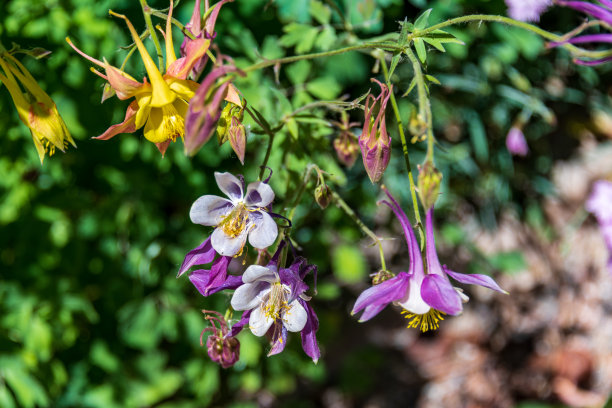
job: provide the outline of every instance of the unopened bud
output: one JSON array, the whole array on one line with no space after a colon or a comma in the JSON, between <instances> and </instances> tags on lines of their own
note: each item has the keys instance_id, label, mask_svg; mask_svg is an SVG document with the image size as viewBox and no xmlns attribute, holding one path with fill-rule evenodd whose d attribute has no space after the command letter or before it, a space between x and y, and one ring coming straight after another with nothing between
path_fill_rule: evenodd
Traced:
<instances>
[{"instance_id":1,"label":"unopened bud","mask_svg":"<svg viewBox=\"0 0 612 408\"><path fill-rule=\"evenodd\" d=\"M359 145L361 149L364 166L372 183L378 182L382 177L388 165L390 159L391 139L386 130L385 111L387 103L391 94L391 89L385 85L373 79L381 88L381 92L377 98L372 95L367 96L364 110L365 114L364 125L362 132L359 138Z\"/></svg>"},{"instance_id":2,"label":"unopened bud","mask_svg":"<svg viewBox=\"0 0 612 408\"><path fill-rule=\"evenodd\" d=\"M316 187L314 194L315 200L319 206L323 209L327 208L330 203L332 199L332 194L331 190L327 185L323 183Z\"/></svg>"},{"instance_id":3,"label":"unopened bud","mask_svg":"<svg viewBox=\"0 0 612 408\"><path fill-rule=\"evenodd\" d=\"M229 141L232 148L238 157L241 163L244 164L244 160L246 147L246 133L244 125L240 121L235 115L231 120L231 123L229 128L228 135Z\"/></svg>"},{"instance_id":4,"label":"unopened bud","mask_svg":"<svg viewBox=\"0 0 612 408\"><path fill-rule=\"evenodd\" d=\"M442 178L442 173L435 168L434 164L430 161L426 161L424 165L419 167L418 190L421 201L426 211L434 205L438 197Z\"/></svg>"},{"instance_id":5,"label":"unopened bud","mask_svg":"<svg viewBox=\"0 0 612 408\"><path fill-rule=\"evenodd\" d=\"M416 143L418 141L422 141L426 136L427 127L427 123L425 122L420 114L417 114L415 110L413 110L411 116L408 126L408 130L413 137L411 140L412 143Z\"/></svg>"},{"instance_id":6,"label":"unopened bud","mask_svg":"<svg viewBox=\"0 0 612 408\"><path fill-rule=\"evenodd\" d=\"M207 351L211 360L219 364L224 368L232 367L237 362L239 358L240 344L237 338L229 336L225 337L221 337L216 334L211 334L206 341Z\"/></svg>"},{"instance_id":7,"label":"unopened bud","mask_svg":"<svg viewBox=\"0 0 612 408\"><path fill-rule=\"evenodd\" d=\"M396 275L389 271L385 270L379 270L372 278L372 285L377 285L394 277Z\"/></svg>"},{"instance_id":8,"label":"unopened bud","mask_svg":"<svg viewBox=\"0 0 612 408\"><path fill-rule=\"evenodd\" d=\"M359 152L359 147L356 138L352 133L347 131L343 131L334 141L334 148L337 154L338 160L347 167L349 168L353 166L358 156Z\"/></svg>"}]
</instances>

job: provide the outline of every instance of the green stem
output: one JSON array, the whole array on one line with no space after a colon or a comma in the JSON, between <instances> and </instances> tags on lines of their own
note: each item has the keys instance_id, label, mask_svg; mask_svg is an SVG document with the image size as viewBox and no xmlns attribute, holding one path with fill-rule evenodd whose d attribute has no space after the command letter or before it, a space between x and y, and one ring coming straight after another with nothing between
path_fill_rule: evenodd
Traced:
<instances>
[{"instance_id":1,"label":"green stem","mask_svg":"<svg viewBox=\"0 0 612 408\"><path fill-rule=\"evenodd\" d=\"M313 59L331 56L353 51L369 49L383 49L392 51L401 50L404 48L394 43L362 43L355 45L346 47L335 50L328 51L294 56L263 61L243 68L242 71L246 73L259 69L279 64L284 64L304 60Z\"/></svg>"},{"instance_id":2,"label":"green stem","mask_svg":"<svg viewBox=\"0 0 612 408\"><path fill-rule=\"evenodd\" d=\"M300 201L310 179L312 171L318 166L313 164L309 164L305 169L304 174L303 181L299 189L291 209L288 214L288 220L292 222L297 206L299 205Z\"/></svg>"},{"instance_id":3,"label":"green stem","mask_svg":"<svg viewBox=\"0 0 612 408\"><path fill-rule=\"evenodd\" d=\"M340 208L358 225L360 229L372 239L378 245L382 270L386 270L386 266L382 244L380 238L372 231L360 220L356 214L336 192L332 190L332 195L336 205Z\"/></svg>"},{"instance_id":4,"label":"green stem","mask_svg":"<svg viewBox=\"0 0 612 408\"><path fill-rule=\"evenodd\" d=\"M424 240L424 236L422 228L422 224L419 210L416 192L416 187L412 173L406 137L404 132L402 120L396 100L393 92L391 90L390 95L391 103L396 119L402 145L402 149L407 169L409 181L409 184L414 212L416 221L419 228L420 240L423 248ZM384 56L380 58L380 59L386 84L390 87L391 85L388 69ZM420 65L419 67L419 73L420 71Z\"/></svg>"},{"instance_id":5,"label":"green stem","mask_svg":"<svg viewBox=\"0 0 612 408\"><path fill-rule=\"evenodd\" d=\"M161 46L152 22L151 17L152 9L147 5L146 0L139 0L141 5L142 10L144 15L145 22L154 44L157 53L160 72L165 72L164 61Z\"/></svg>"}]
</instances>

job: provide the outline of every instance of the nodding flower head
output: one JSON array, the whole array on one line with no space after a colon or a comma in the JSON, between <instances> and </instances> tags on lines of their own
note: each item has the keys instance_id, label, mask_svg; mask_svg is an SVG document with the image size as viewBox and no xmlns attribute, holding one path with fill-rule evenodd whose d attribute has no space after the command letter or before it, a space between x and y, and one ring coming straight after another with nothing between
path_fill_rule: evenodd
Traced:
<instances>
[{"instance_id":1,"label":"nodding flower head","mask_svg":"<svg viewBox=\"0 0 612 408\"><path fill-rule=\"evenodd\" d=\"M506 0L506 4L508 7L508 14L511 18L522 21L531 21L535 22L539 21L540 15L546 11L551 6L553 2L552 0Z\"/></svg>"},{"instance_id":2,"label":"nodding flower head","mask_svg":"<svg viewBox=\"0 0 612 408\"><path fill-rule=\"evenodd\" d=\"M202 332L200 338L200 344L204 347L203 339L204 333L211 332L206 341L207 352L211 360L219 364L224 368L228 368L234 365L239 360L240 344L237 338L231 335L225 318L219 313L215 311L202 310L206 317L205 318L210 322L212 327L205 328Z\"/></svg>"},{"instance_id":3,"label":"nodding flower head","mask_svg":"<svg viewBox=\"0 0 612 408\"><path fill-rule=\"evenodd\" d=\"M426 270L415 235L408 218L392 195L385 189L389 201L383 200L384 204L390 207L398 219L404 231L408 248L410 260L408 272L401 272L394 277L377 284L366 290L359 296L353 309L352 314L363 311L360 321L367 321L376 315L390 303L396 303L404 309L402 313L409 320L408 327L417 328L424 332L437 329L445 315L459 315L462 310L462 303L468 300L461 290L452 286L449 280L448 276L462 283L477 284L500 292L505 293L491 278L485 275L469 275L453 272L444 267L440 263L436 252L433 231L433 207L427 211L426 224Z\"/></svg>"},{"instance_id":4,"label":"nodding flower head","mask_svg":"<svg viewBox=\"0 0 612 408\"><path fill-rule=\"evenodd\" d=\"M390 159L391 139L386 130L385 112L386 106L393 88L388 87L375 79L371 80L377 83L381 89L379 96L368 95L366 99L364 125L362 133L359 137L359 145L361 150L364 166L370 179L373 183L378 182L381 178L388 165Z\"/></svg>"},{"instance_id":5,"label":"nodding flower head","mask_svg":"<svg viewBox=\"0 0 612 408\"><path fill-rule=\"evenodd\" d=\"M242 181L229 173L223 173L215 172L215 178L220 189L227 195L229 199L211 195L200 196L193 204L190 211L190 217L193 223L215 227L211 237L211 244L215 251L224 256L234 256L241 253L248 238L251 245L259 249L264 249L273 244L278 234L278 227L268 212L267 207L271 205L274 198L274 192L268 184L260 181L253 182L248 185L245 193Z\"/></svg>"},{"instance_id":6,"label":"nodding flower head","mask_svg":"<svg viewBox=\"0 0 612 408\"><path fill-rule=\"evenodd\" d=\"M521 156L525 156L528 154L529 150L525 137L520 127L514 126L509 130L506 140L506 146L509 152L514 155Z\"/></svg>"},{"instance_id":7,"label":"nodding flower head","mask_svg":"<svg viewBox=\"0 0 612 408\"><path fill-rule=\"evenodd\" d=\"M26 68L7 51L0 51L0 82L4 84L9 92L17 110L19 118L30 130L41 163L42 165L45 155L52 156L56 150L64 151L69 144L76 146L63 120L60 115L54 102L42 89Z\"/></svg>"}]
</instances>

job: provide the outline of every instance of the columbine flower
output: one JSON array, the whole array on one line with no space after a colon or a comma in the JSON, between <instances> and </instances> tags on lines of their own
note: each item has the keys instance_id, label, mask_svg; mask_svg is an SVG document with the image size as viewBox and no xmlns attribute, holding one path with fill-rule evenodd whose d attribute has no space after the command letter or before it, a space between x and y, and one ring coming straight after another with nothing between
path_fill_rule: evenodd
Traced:
<instances>
[{"instance_id":1,"label":"columbine flower","mask_svg":"<svg viewBox=\"0 0 612 408\"><path fill-rule=\"evenodd\" d=\"M263 249L274 243L278 234L278 229L276 224L265 208L273 202L274 192L267 183L259 181L248 184L245 195L242 182L229 173L214 172L218 187L230 198L228 199L212 195L206 195L197 199L191 207L190 216L192 223L216 227L211 236L211 246L222 256L232 256L241 253L248 237L250 243L254 248Z\"/></svg>"},{"instance_id":2,"label":"columbine flower","mask_svg":"<svg viewBox=\"0 0 612 408\"><path fill-rule=\"evenodd\" d=\"M190 48L189 54L178 60L175 55L171 32L172 6L171 2L166 27L165 39L166 57L166 73L162 75L130 21L123 15L110 12L114 16L124 19L141 56L148 76L140 83L128 74L109 64L90 57L75 47L68 37L67 42L81 55L105 70L106 75L93 71L106 80L115 91L118 98L122 100L136 98L128 107L124 122L112 126L94 139L107 140L121 133L132 133L144 126L144 137L155 144L163 155L170 142L183 137L185 132L185 118L188 108L188 103L194 95L199 86L196 82L186 79L194 64L201 59L208 49L210 40L200 42Z\"/></svg>"},{"instance_id":3,"label":"columbine flower","mask_svg":"<svg viewBox=\"0 0 612 408\"><path fill-rule=\"evenodd\" d=\"M552 5L552 0L506 0L506 4L508 7L508 14L511 18L522 21L539 21L540 15L546 11L546 9Z\"/></svg>"},{"instance_id":4,"label":"columbine flower","mask_svg":"<svg viewBox=\"0 0 612 408\"><path fill-rule=\"evenodd\" d=\"M448 279L447 275L462 283L477 284L500 292L505 293L489 276L476 274L470 275L453 272L440 264L435 248L435 242L433 232L433 208L427 211L426 222L426 252L427 274L425 272L417 241L407 216L401 209L396 201L387 190L385 190L390 200L382 202L391 208L400 222L404 231L410 256L410 264L408 272L401 272L396 276L366 290L358 297L352 312L354 314L364 310L360 321L367 321L376 315L390 303L394 302L403 308L402 312L409 321L408 327L418 328L423 332L438 329L440 321L444 319L444 315L459 315L462 310L462 303L469 299L461 290L453 287Z\"/></svg>"},{"instance_id":5,"label":"columbine flower","mask_svg":"<svg viewBox=\"0 0 612 408\"><path fill-rule=\"evenodd\" d=\"M271 262L266 266L252 265L247 268L242 277L244 284L236 289L231 300L232 307L236 310L244 310L242 320L237 325L245 325L247 320L250 329L253 334L260 337L270 332L272 339L272 347L268 356L274 355L283 351L286 344L288 332L301 332L302 346L305 352L316 363L320 357L320 353L316 339L316 332L318 328L318 318L307 300L311 299L303 293L309 288L302 279L311 271L316 269L311 265L307 265L303 258L299 258L288 268L277 269L276 261L280 252L280 248Z\"/></svg>"},{"instance_id":6,"label":"columbine flower","mask_svg":"<svg viewBox=\"0 0 612 408\"><path fill-rule=\"evenodd\" d=\"M377 83L381 88L381 92L377 98L372 95L367 96L364 110L365 114L364 125L362 132L359 138L359 145L361 149L364 166L371 181L374 183L380 180L388 165L390 159L391 139L386 130L385 112L386 106L392 91L390 88L373 78L372 81ZM375 108L379 109L375 114Z\"/></svg>"},{"instance_id":7,"label":"columbine flower","mask_svg":"<svg viewBox=\"0 0 612 408\"><path fill-rule=\"evenodd\" d=\"M586 209L596 216L601 231L607 246L610 253L610 257L607 265L612 273L612 182L604 180L599 180L594 183L593 189L585 205Z\"/></svg>"},{"instance_id":8,"label":"columbine flower","mask_svg":"<svg viewBox=\"0 0 612 408\"><path fill-rule=\"evenodd\" d=\"M522 131L519 127L514 126L510 130L507 135L506 142L506 146L508 150L511 154L521 156L525 156L528 154L529 150L525 137Z\"/></svg>"},{"instance_id":9,"label":"columbine flower","mask_svg":"<svg viewBox=\"0 0 612 408\"><path fill-rule=\"evenodd\" d=\"M26 68L8 52L2 51L0 55L0 66L4 74L0 74L0 80L6 87L9 92L17 110L19 118L30 130L40 160L42 165L46 153L51 157L57 148L62 151L70 144L76 146L52 99L41 88Z\"/></svg>"},{"instance_id":10,"label":"columbine flower","mask_svg":"<svg viewBox=\"0 0 612 408\"><path fill-rule=\"evenodd\" d=\"M234 365L239 360L240 342L229 332L227 324L224 317L218 312L215 311L201 310L206 316L205 318L211 323L212 327L206 328L202 331L200 338L200 343L203 347L203 335L207 332L213 332L207 337L206 345L208 354L211 360L219 364L224 368L228 368ZM218 329L215 324L219 325Z\"/></svg>"}]
</instances>

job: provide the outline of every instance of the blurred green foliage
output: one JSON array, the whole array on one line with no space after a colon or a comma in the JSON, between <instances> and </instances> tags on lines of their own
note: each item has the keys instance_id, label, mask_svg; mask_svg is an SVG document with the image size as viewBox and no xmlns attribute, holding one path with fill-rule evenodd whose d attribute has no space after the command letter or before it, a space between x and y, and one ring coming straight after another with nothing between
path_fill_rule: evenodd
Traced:
<instances>
[{"instance_id":1,"label":"blurred green foliage","mask_svg":"<svg viewBox=\"0 0 612 408\"><path fill-rule=\"evenodd\" d=\"M401 380L379 375L393 357L369 346L363 332L370 329L347 316L358 288L377 267L362 255L369 243L348 217L333 206L322 212L307 193L294 218L294 237L305 256L319 267L319 296L312 300L322 322L319 337L324 356L316 366L303 354L296 335L282 355L266 359L266 342L243 331L240 363L225 371L209 361L198 337L205 324L199 309L226 310L230 297L220 294L203 299L185 278L174 278L185 253L202 241L210 230L190 223L187 211L198 195L218 192L212 176L215 170L243 173L248 181L256 178L267 137L250 133L245 167L241 168L229 147L209 143L193 160L184 157L180 143L170 147L164 160L140 132L103 142L89 139L122 119L127 103L112 99L100 105L102 80L88 71L89 63L72 51L63 40L68 35L90 55L120 65L129 40L123 23L108 16L108 8L127 14L140 29L144 26L138 2L121 0L8 0L0 3L0 39L7 47L13 41L24 47L41 47L54 51L46 60L22 60L55 101L79 147L47 159L41 168L27 129L19 121L7 93L0 86L0 119L3 141L0 165L0 406L109 407L198 407L212 404L239 407L258 406L255 396L274 395L281 406L318 406L322 389L333 385L358 402L374 391L401 384ZM436 132L441 150L436 164L445 175L438 208L444 211L451 203L464 202L472 207L485 225L492 227L501 208L533 208L538 197L552 190L547 180L553 160L567 157L578 143L571 123L586 119L593 108L609 110L601 80L593 68L574 66L565 51L545 51L543 42L531 34L501 26L473 24L449 30L467 45L449 44L444 54L428 46L427 71L443 83L431 88ZM326 0L241 0L223 7L217 25L217 45L241 67L262 59L335 49L355 40L398 31L398 20L413 20L426 8L433 8L429 22L474 12L504 14L503 0L428 1L360 0L335 2L347 17L344 22ZM298 62L281 67L277 85L272 68L254 72L236 83L248 101L272 123L310 102L348 96L350 100L367 92L376 63L365 53L355 52L318 60ZM307 163L313 161L330 174L331 185L373 227L378 189L370 184L359 161L350 171L337 164L331 144L335 131L322 125L322 117L337 120L337 115L319 110L290 121L275 139L270 165L275 172L271 182L278 196L274 209L282 214L292 201ZM503 146L506 131L525 109L531 117L525 132L536 160L513 160ZM409 195L394 122L388 114L388 126L396 148L384 181L408 208ZM475 261L474 267L513 273L524 264L520 254L509 253ZM560 31L571 29L580 19L566 10L556 10L545 16L542 25ZM400 63L393 77L399 96L407 89L413 75L409 64ZM447 220L443 236L451 245L463 245L461 228ZM175 17L187 22L193 2L182 0ZM403 119L414 109L412 94L399 102ZM402 249L390 267L397 271L408 266ZM127 68L137 79L145 73L135 57ZM422 162L423 148L419 143L411 151L413 163ZM351 119L362 120L361 112L353 111ZM165 2L159 0L150 4L163 9ZM598 69L605 78L608 67Z\"/></svg>"}]
</instances>

